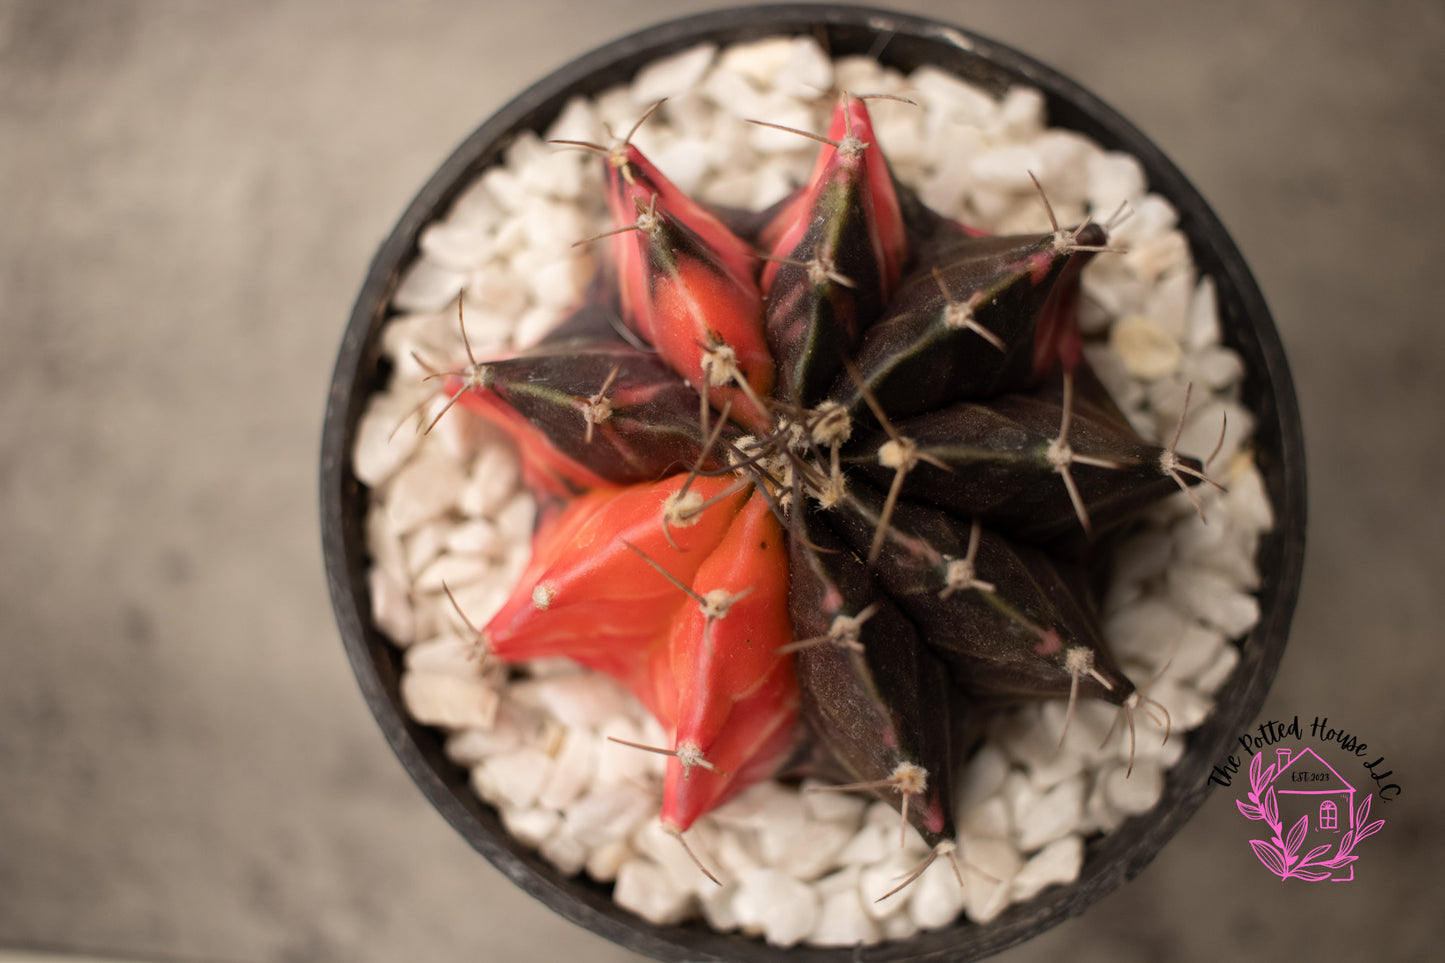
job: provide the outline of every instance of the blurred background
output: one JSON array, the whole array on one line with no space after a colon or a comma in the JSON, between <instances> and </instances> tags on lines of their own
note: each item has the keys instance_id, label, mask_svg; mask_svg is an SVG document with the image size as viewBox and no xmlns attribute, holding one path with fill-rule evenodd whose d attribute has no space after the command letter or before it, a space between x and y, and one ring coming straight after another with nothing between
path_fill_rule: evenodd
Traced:
<instances>
[{"instance_id":1,"label":"blurred background","mask_svg":"<svg viewBox=\"0 0 1445 963\"><path fill-rule=\"evenodd\" d=\"M0 866L0 961L30 961L34 953L175 962L633 960L632 956L555 917L508 884L433 811L388 749L349 672L326 597L317 523L317 450L331 362L371 255L416 190L464 135L525 85L585 50L658 20L717 5L688 0L241 2L186 0L0 0ZM1444 6L1436 0L1229 0L1189 5L1133 0L960 0L893 4L961 24L1030 53L1083 83L1152 136L1212 202L1254 268L1290 354L1306 423L1311 513L1305 581L1290 648L1262 718L1323 715L1380 750L1402 788L1348 886L1281 884L1254 862L1230 797L1218 793L1147 871L1080 917L999 958L1006 961L1426 959L1445 941L1435 875L1445 833L1438 802L1445 711L1438 649L1445 620L1444 319L1435 299L1445 248Z\"/></svg>"}]
</instances>

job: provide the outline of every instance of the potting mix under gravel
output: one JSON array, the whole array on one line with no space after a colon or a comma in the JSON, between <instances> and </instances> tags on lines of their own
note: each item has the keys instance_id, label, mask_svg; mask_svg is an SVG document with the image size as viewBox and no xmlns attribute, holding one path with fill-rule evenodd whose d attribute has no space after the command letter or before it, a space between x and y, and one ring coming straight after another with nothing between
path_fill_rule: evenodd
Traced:
<instances>
[{"instance_id":1,"label":"potting mix under gravel","mask_svg":"<svg viewBox=\"0 0 1445 963\"><path fill-rule=\"evenodd\" d=\"M421 235L420 254L395 291L382 349L394 367L387 390L372 399L358 431L354 474L372 490L368 524L373 614L378 625L406 654L401 693L414 719L449 730L447 750L512 833L566 872L613 883L619 905L664 925L701 914L713 928L760 934L774 944L850 945L897 939L967 917L981 923L1080 872L1085 840L1155 806L1189 729L1202 723L1239 656L1234 644L1258 619L1256 547L1272 513L1248 445L1254 420L1237 399L1244 365L1221 341L1212 281L1197 276L1170 204L1147 190L1140 164L1070 131L1047 128L1042 95L1017 86L998 99L928 66L906 76L859 56L831 62L812 39L787 39L689 50L643 69L631 85L570 103L543 137L523 136ZM535 510L514 450L497 429L458 409L423 433L447 401L427 373L468 364L457 322L458 291L477 358L532 346L577 303L597 267L598 250L574 243L610 228L597 158L543 143L555 139L608 143L663 97L668 99L631 139L680 189L705 202L758 211L806 181L817 147L802 136L746 123L753 118L808 131L825 130L837 89L910 99L869 101L874 127L896 176L938 212L998 235L1048 231L1050 221L1028 172L1038 177L1061 224L1109 218L1124 201L1132 215L1112 230L1110 243L1128 252L1099 255L1084 269L1082 318L1087 358L1142 437L1168 445L1193 384L1178 450L1207 456L1228 424L1208 474L1228 489L1196 488L1207 522L1181 493L1148 510L1142 529L1120 545L1102 610L1106 637L1126 674L1171 716L1172 735L1139 710L1134 741L1114 706L1081 699L1060 748L1065 702L1036 702L997 714L956 780L957 860L937 859L914 883L880 901L930 853L920 836L883 801L773 782L756 785L698 821L686 834L691 848L722 880L711 882L658 820L666 758L610 740L666 747L672 740L624 687L606 677L557 660L510 668L485 664L443 585L473 624L483 624L502 606L529 557Z\"/></svg>"}]
</instances>

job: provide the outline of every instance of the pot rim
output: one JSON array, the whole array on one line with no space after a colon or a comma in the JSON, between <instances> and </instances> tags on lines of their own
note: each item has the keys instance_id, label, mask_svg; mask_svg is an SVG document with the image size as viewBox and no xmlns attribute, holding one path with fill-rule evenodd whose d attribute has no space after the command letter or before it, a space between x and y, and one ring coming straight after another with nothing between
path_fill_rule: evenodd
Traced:
<instances>
[{"instance_id":1,"label":"pot rim","mask_svg":"<svg viewBox=\"0 0 1445 963\"><path fill-rule=\"evenodd\" d=\"M922 16L841 4L787 4L714 10L662 23L620 38L569 62L523 91L468 136L417 193L372 261L343 336L329 392L321 445L320 500L324 559L330 595L347 656L372 713L407 772L447 821L512 882L569 920L634 951L665 961L747 959L807 963L970 960L996 953L1077 914L1139 873L1202 804L1209 793L1207 774L1259 711L1282 658L1302 576L1306 509L1303 431L1289 367L1269 310L1242 256L1218 218L1178 168L1131 123L1080 85L1026 55L974 32ZM1200 274L1215 278L1224 339L1246 362L1243 402L1257 416L1257 456L1275 514L1275 528L1260 540L1260 621L1240 645L1241 660L1219 693L1229 695L1188 738L1186 753L1166 774L1164 794L1154 808L1086 845L1086 859L1076 882L1051 888L984 925L967 922L862 949L772 946L738 933L715 933L700 922L657 927L614 904L608 886L565 875L507 833L496 813L471 792L466 771L445 758L440 733L407 717L399 693L401 653L380 634L370 616L364 524L366 489L351 473L351 452L366 399L386 382L378 354L379 333L402 270L416 257L419 233L523 130L543 131L572 95L591 96L632 76L644 64L705 41L724 45L770 36L809 34L823 30L835 55L867 51L882 34L891 37L878 59L907 71L927 61L998 92L1010 84L1027 84L1045 94L1050 125L1078 130L1109 149L1129 152L1144 166L1150 189L1174 204Z\"/></svg>"}]
</instances>

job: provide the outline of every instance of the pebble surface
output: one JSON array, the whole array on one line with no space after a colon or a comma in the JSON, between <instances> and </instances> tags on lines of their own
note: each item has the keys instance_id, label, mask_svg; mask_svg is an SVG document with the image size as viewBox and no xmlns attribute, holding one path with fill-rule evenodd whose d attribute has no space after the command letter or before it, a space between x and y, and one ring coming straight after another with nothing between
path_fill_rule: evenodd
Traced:
<instances>
[{"instance_id":1,"label":"pebble surface","mask_svg":"<svg viewBox=\"0 0 1445 963\"><path fill-rule=\"evenodd\" d=\"M353 468L373 496L368 528L374 618L395 644L408 649L401 693L414 719L449 729L448 755L472 770L472 784L514 835L564 870L613 883L616 902L658 925L701 915L712 927L754 933L779 946L870 944L969 919L985 923L1011 905L1078 877L1087 839L1155 806L1190 727L1202 723L1239 656L1233 643L1257 622L1255 548L1273 513L1247 445L1255 419L1238 401L1243 364L1221 341L1214 282L1197 277L1169 202L1149 193L1139 162L1067 131L1049 130L1038 91L1016 87L999 100L931 67L906 76L859 56L831 62L809 37L687 50L646 67L631 85L568 104L545 137L598 142L606 125L626 131L654 101L669 98L635 138L665 172L707 202L760 208L804 181L813 162L814 143L742 123L751 116L814 131L827 127L830 88L897 93L916 105L876 100L869 107L895 172L944 212L990 231L1043 230L1048 222L1027 171L1038 174L1061 221L1110 218L1122 203L1131 213L1112 234L1129 253L1096 257L1082 274L1088 357L1141 435L1166 444L1183 412L1186 385L1194 386L1179 451L1206 455L1229 425L1210 473L1228 489L1194 488L1208 525L1181 494L1150 510L1152 526L1120 547L1104 610L1105 632L1129 676L1172 715L1170 739L1140 710L1132 773L1129 740L1110 706L1081 702L1059 749L1065 714L1061 704L1030 705L995 717L983 745L958 775L957 852L941 854L911 886L878 900L931 855L918 835L884 803L768 782L751 788L689 829L688 845L723 882L714 885L657 821L665 759L608 740L670 745L670 739L621 685L563 662L536 663L520 683L470 657L472 635L441 590L444 581L473 625L489 621L527 560L534 513L512 450L487 426L454 412L425 437L418 430L441 410L418 357L436 371L468 363L456 326L459 294L477 357L534 344L580 296L596 265L592 251L572 243L608 227L595 160L524 135L460 197L448 217L423 231L420 255L398 285L382 347L397 369L388 390L371 399L358 432Z\"/></svg>"}]
</instances>

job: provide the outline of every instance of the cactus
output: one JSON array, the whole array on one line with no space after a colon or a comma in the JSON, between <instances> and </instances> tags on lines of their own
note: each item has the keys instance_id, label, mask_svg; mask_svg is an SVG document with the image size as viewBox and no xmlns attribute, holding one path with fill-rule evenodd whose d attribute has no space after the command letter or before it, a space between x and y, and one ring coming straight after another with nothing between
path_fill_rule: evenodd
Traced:
<instances>
[{"instance_id":1,"label":"cactus","mask_svg":"<svg viewBox=\"0 0 1445 963\"><path fill-rule=\"evenodd\" d=\"M606 164L611 257L585 303L536 349L440 371L448 403L490 419L514 437L542 511L531 561L502 610L476 633L488 656L508 662L562 654L624 682L674 736L668 760L661 820L675 834L748 785L792 765L890 801L938 853L952 853L950 779L984 713L1020 699L1106 699L1127 717L1146 700L1118 668L1101 636L1091 580L1115 533L1149 503L1204 479L1202 463L1140 439L1084 362L1076 316L1081 267L1109 247L1107 228L1091 223L1030 236L990 237L932 212L892 178L862 98L842 95L807 185L763 215L710 210L685 196L629 142L595 148Z\"/></svg>"}]
</instances>

